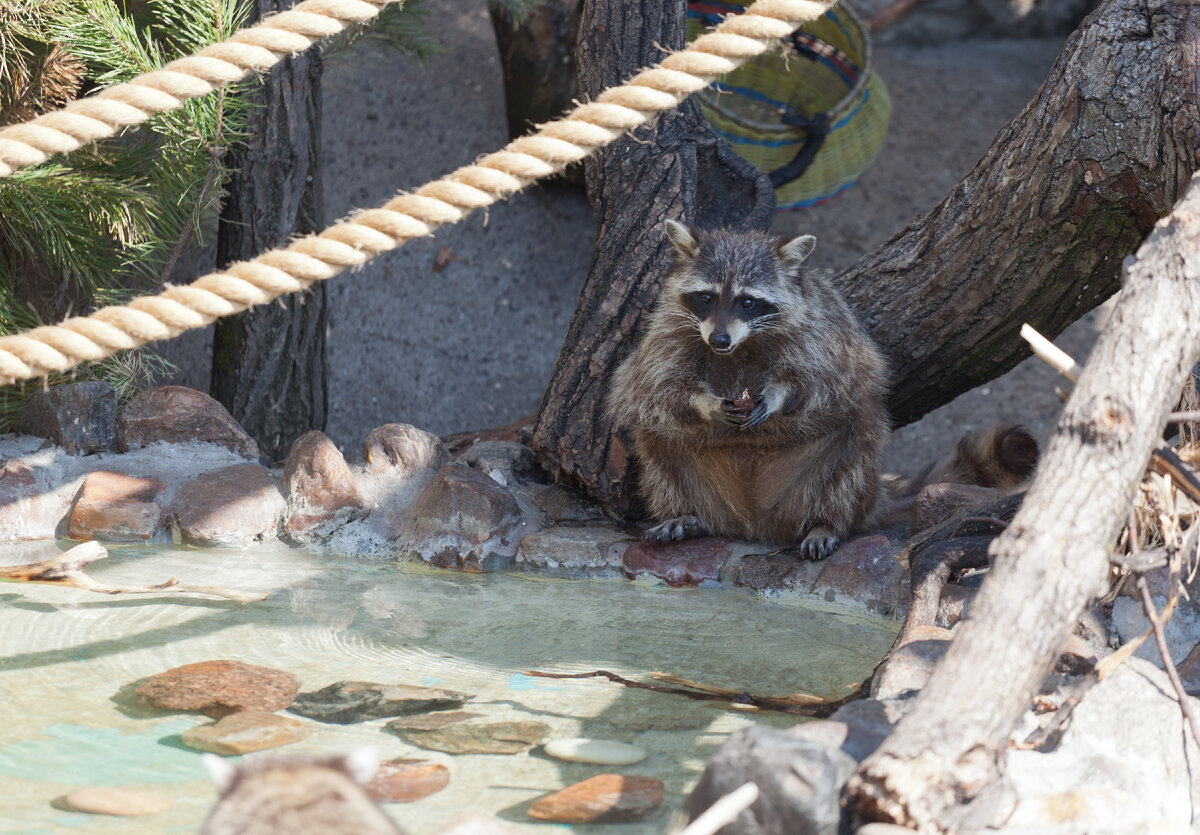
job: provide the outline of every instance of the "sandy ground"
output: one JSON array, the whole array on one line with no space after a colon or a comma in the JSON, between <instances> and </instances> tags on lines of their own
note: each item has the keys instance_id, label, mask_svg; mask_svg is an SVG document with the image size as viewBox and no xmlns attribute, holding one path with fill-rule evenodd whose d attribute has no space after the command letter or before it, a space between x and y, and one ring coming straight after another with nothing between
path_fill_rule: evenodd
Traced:
<instances>
[{"instance_id":1,"label":"sandy ground","mask_svg":"<svg viewBox=\"0 0 1200 835\"><path fill-rule=\"evenodd\" d=\"M570 190L537 188L425 240L410 244L330 283L331 416L327 432L348 453L356 452L369 429L389 421L410 422L440 434L504 424L536 409L565 335L588 264L595 233L592 214L582 194ZM824 206L779 215L779 232L809 231L819 238L813 264L840 270L936 203L979 158L995 134L1036 92L1060 47L1061 38L951 41L935 44L876 43L876 66L889 86L895 104L888 139L879 160L857 185ZM429 31L444 42L448 51L425 66L395 54L361 48L328 63L325 78L325 185L329 219L385 202L396 190L416 187L506 142L500 72L488 16L479 0L430 0ZM941 452L960 431L999 419L1027 423L1041 438L1047 435L1057 412L1053 374L1028 362L1005 377L960 398L899 433L888 464L903 472ZM180 382L207 389L208 364L202 334L165 350L181 367ZM1065 334L1062 344L1081 357L1094 336L1094 314ZM434 273L434 258L444 246L458 258Z\"/></svg>"}]
</instances>

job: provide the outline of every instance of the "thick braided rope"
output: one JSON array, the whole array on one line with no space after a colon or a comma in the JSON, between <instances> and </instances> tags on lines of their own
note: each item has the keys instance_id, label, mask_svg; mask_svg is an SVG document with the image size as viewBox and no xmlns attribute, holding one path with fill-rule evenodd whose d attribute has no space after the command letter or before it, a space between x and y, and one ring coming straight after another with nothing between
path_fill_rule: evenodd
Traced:
<instances>
[{"instance_id":1,"label":"thick braided rope","mask_svg":"<svg viewBox=\"0 0 1200 835\"><path fill-rule=\"evenodd\" d=\"M126 305L104 308L88 316L0 338L0 384L33 378L154 341L162 340L310 286L453 222L516 192L537 179L554 174L670 108L753 57L771 49L796 28L823 15L837 0L758 0L742 14L730 17L682 51L673 53L657 66L642 71L623 85L604 91L594 102L579 105L566 116L414 192L399 195L380 208L360 212L318 233L200 278L188 286L171 286L159 295L139 298Z\"/></svg>"},{"instance_id":2,"label":"thick braided rope","mask_svg":"<svg viewBox=\"0 0 1200 835\"><path fill-rule=\"evenodd\" d=\"M321 39L377 17L384 7L402 0L304 0L290 10L264 18L259 24L236 31L231 37L154 71L108 88L29 121L0 129L0 177L6 177L18 168L43 162L56 153L66 153L146 121L157 113L181 108L185 100L205 95L222 86L266 70L290 55L303 50Z\"/></svg>"}]
</instances>

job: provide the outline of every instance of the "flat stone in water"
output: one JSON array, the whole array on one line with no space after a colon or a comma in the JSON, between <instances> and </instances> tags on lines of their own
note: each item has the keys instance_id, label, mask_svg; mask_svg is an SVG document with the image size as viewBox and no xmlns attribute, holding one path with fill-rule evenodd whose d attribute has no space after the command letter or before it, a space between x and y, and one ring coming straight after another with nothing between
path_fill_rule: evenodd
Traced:
<instances>
[{"instance_id":1,"label":"flat stone in water","mask_svg":"<svg viewBox=\"0 0 1200 835\"><path fill-rule=\"evenodd\" d=\"M278 747L302 740L309 735L309 728L302 722L275 714L255 711L247 711L229 715L215 723L190 729L182 734L182 741L188 748L229 756L244 754Z\"/></svg>"},{"instance_id":2,"label":"flat stone in water","mask_svg":"<svg viewBox=\"0 0 1200 835\"><path fill-rule=\"evenodd\" d=\"M440 791L448 785L450 778L449 770L445 765L422 759L401 759L382 761L375 775L367 785L368 792L377 801L389 803L405 803L417 801Z\"/></svg>"},{"instance_id":3,"label":"flat stone in water","mask_svg":"<svg viewBox=\"0 0 1200 835\"><path fill-rule=\"evenodd\" d=\"M663 783L656 778L644 776L628 776L604 773L535 800L527 812L531 818L551 822L571 824L624 822L642 818L660 805L663 798Z\"/></svg>"},{"instance_id":4,"label":"flat stone in water","mask_svg":"<svg viewBox=\"0 0 1200 835\"><path fill-rule=\"evenodd\" d=\"M428 731L409 729L401 729L397 731L405 740L420 747L452 754L512 754L521 753L538 745L551 729L541 722L497 722L480 724L460 724Z\"/></svg>"},{"instance_id":5,"label":"flat stone in water","mask_svg":"<svg viewBox=\"0 0 1200 835\"><path fill-rule=\"evenodd\" d=\"M387 717L400 716L460 708L470 695L441 689L402 685L394 685L357 681L342 681L313 692L299 694L288 710L293 713L320 721L335 724L349 724Z\"/></svg>"},{"instance_id":6,"label":"flat stone in water","mask_svg":"<svg viewBox=\"0 0 1200 835\"><path fill-rule=\"evenodd\" d=\"M299 689L299 681L288 672L228 660L213 660L180 666L153 676L136 690L144 704L169 710L190 711L197 710L217 719L235 712L253 710L269 713L287 707L294 700Z\"/></svg>"},{"instance_id":7,"label":"flat stone in water","mask_svg":"<svg viewBox=\"0 0 1200 835\"><path fill-rule=\"evenodd\" d=\"M637 746L608 740L584 738L555 739L544 745L545 754L558 759L575 762L609 765L625 765L639 762L647 756L646 751Z\"/></svg>"},{"instance_id":8,"label":"flat stone in water","mask_svg":"<svg viewBox=\"0 0 1200 835\"><path fill-rule=\"evenodd\" d=\"M465 711L445 711L426 714L401 717L387 723L386 728L393 731L413 730L424 731L439 729L483 716L479 714Z\"/></svg>"},{"instance_id":9,"label":"flat stone in water","mask_svg":"<svg viewBox=\"0 0 1200 835\"><path fill-rule=\"evenodd\" d=\"M171 800L163 795L150 791L131 788L94 786L77 789L64 796L62 804L71 811L114 816L142 816L156 814L164 811L171 806Z\"/></svg>"}]
</instances>

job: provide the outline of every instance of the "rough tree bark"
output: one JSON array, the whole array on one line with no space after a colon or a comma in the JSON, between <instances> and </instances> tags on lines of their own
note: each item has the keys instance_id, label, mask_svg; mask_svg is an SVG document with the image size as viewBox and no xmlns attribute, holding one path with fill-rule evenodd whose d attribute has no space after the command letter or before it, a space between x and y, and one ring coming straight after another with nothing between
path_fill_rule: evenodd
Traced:
<instances>
[{"instance_id":1,"label":"rough tree bark","mask_svg":"<svg viewBox=\"0 0 1200 835\"><path fill-rule=\"evenodd\" d=\"M582 7L582 0L547 0L518 21L512 11L499 3L491 3L489 7L504 75L507 117L510 136L516 138L529 132L533 126L559 117L575 97L577 88L574 55Z\"/></svg>"},{"instance_id":2,"label":"rough tree bark","mask_svg":"<svg viewBox=\"0 0 1200 835\"><path fill-rule=\"evenodd\" d=\"M1097 343L1064 410L1028 496L1009 527L992 545L993 567L959 632L912 708L881 747L865 761L846 788L849 805L858 822L886 820L928 832L950 832L988 823L1001 796L999 774L1007 739L1084 607L1106 587L1108 557L1169 412L1196 359L1200 330L1200 175L1196 176L1172 214L1158 226L1126 269L1121 298Z\"/></svg>"},{"instance_id":3,"label":"rough tree bark","mask_svg":"<svg viewBox=\"0 0 1200 835\"><path fill-rule=\"evenodd\" d=\"M961 393L998 376L1030 354L1017 332L1024 321L1052 336L1118 289L1119 265L1177 200L1197 164L1200 147L1200 107L1197 84L1200 7L1178 0L1109 0L1093 13L1069 39L1044 85L1028 106L1003 129L979 163L936 208L844 272L838 280L893 364L893 391L889 407L897 424L910 422Z\"/></svg>"},{"instance_id":4,"label":"rough tree bark","mask_svg":"<svg viewBox=\"0 0 1200 835\"><path fill-rule=\"evenodd\" d=\"M581 298L536 422L531 444L545 464L623 511L632 510L631 465L623 440L613 435L602 410L607 379L630 346L630 339L655 297L671 261L670 247L661 231L665 218L681 218L704 227L728 226L767 229L774 209L774 193L766 177L742 160L708 128L694 99L659 119L650 129L621 140L586 163L588 192L599 223L599 236ZM677 49L685 45L684 3L658 0L618 3L587 1L583 11L577 59L582 94L590 97L662 58L662 48Z\"/></svg>"},{"instance_id":5,"label":"rough tree bark","mask_svg":"<svg viewBox=\"0 0 1200 835\"><path fill-rule=\"evenodd\" d=\"M292 237L320 230L325 226L319 163L321 107L320 87L321 59L315 48L276 65L253 96L248 118L247 141L236 149L218 236L218 263L224 265L288 243ZM214 338L211 392L254 437L268 460L283 459L296 437L311 429L324 429L328 413L327 312L324 282L317 282L310 291L217 322ZM251 18L291 7L291 0L256 0Z\"/></svg>"}]
</instances>

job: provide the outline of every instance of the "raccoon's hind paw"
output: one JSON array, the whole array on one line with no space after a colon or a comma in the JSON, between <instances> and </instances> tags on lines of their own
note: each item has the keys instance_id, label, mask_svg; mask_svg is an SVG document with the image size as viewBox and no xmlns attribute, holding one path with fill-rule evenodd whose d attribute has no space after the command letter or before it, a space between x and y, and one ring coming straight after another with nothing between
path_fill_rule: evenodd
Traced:
<instances>
[{"instance_id":1,"label":"raccoon's hind paw","mask_svg":"<svg viewBox=\"0 0 1200 835\"><path fill-rule=\"evenodd\" d=\"M664 543L672 541L680 541L691 538L705 536L709 533L703 522L696 516L684 516L667 520L644 531L641 537L644 541Z\"/></svg>"},{"instance_id":2,"label":"raccoon's hind paw","mask_svg":"<svg viewBox=\"0 0 1200 835\"><path fill-rule=\"evenodd\" d=\"M795 550L802 560L821 560L832 554L841 544L841 539L827 529L818 527L809 532Z\"/></svg>"}]
</instances>

